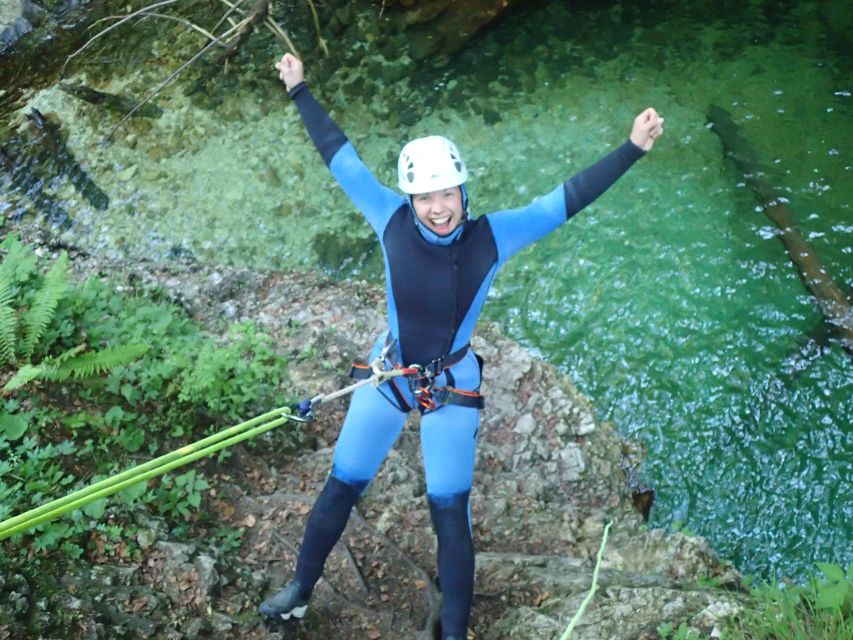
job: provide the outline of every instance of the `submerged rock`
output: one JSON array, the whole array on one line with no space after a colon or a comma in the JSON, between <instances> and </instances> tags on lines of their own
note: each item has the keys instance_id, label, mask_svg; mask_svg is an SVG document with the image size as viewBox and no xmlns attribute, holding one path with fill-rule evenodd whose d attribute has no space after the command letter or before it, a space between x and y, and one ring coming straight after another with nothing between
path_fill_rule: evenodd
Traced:
<instances>
[{"instance_id":1,"label":"submerged rock","mask_svg":"<svg viewBox=\"0 0 853 640\"><path fill-rule=\"evenodd\" d=\"M409 53L413 59L418 60L431 56L440 56L447 57L459 50L462 46L482 29L499 18L503 14L519 6L533 4L528 0L431 0L427 2L416 2L412 0L393 0L384 4L389 16L396 29L404 32L410 42Z\"/></svg>"},{"instance_id":2,"label":"submerged rock","mask_svg":"<svg viewBox=\"0 0 853 640\"><path fill-rule=\"evenodd\" d=\"M16 42L19 38L33 29L34 24L38 23L45 13L43 9L29 0L4 0L0 5L0 52Z\"/></svg>"}]
</instances>

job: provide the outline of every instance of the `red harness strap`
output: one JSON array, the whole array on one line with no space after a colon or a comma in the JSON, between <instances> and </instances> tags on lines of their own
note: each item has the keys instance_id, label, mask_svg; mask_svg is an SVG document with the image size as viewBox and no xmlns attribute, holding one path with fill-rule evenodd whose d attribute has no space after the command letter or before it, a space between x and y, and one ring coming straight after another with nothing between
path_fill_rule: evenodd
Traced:
<instances>
[{"instance_id":1,"label":"red harness strap","mask_svg":"<svg viewBox=\"0 0 853 640\"><path fill-rule=\"evenodd\" d=\"M402 377L406 378L410 388L418 403L418 408L421 412L432 411L443 405L454 405L479 409L484 407L484 397L478 392L458 389L452 386L453 379L448 370L463 358L468 349L468 344L463 348L445 357L437 359L425 366L415 365L404 367L398 364L394 367L403 371ZM375 374L370 366L363 363L352 363L348 376L356 380L368 379ZM435 378L443 372L447 372L450 386L434 388ZM391 389L401 406L409 406L392 379Z\"/></svg>"}]
</instances>

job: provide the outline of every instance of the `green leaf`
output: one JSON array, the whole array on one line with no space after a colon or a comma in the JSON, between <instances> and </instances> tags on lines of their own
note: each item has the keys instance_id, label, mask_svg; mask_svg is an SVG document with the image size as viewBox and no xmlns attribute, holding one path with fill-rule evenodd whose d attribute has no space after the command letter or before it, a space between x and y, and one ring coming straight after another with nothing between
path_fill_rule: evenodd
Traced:
<instances>
[{"instance_id":1,"label":"green leaf","mask_svg":"<svg viewBox=\"0 0 853 640\"><path fill-rule=\"evenodd\" d=\"M106 508L106 498L102 498L83 507L83 512L92 519L98 520L104 515Z\"/></svg>"},{"instance_id":2,"label":"green leaf","mask_svg":"<svg viewBox=\"0 0 853 640\"><path fill-rule=\"evenodd\" d=\"M121 394L131 405L135 405L136 400L138 395L135 388L131 385L126 383L127 384L122 385L120 389Z\"/></svg>"},{"instance_id":3,"label":"green leaf","mask_svg":"<svg viewBox=\"0 0 853 640\"><path fill-rule=\"evenodd\" d=\"M829 563L817 562L816 565L831 581L841 581L845 579L845 575L842 568L834 564Z\"/></svg>"},{"instance_id":4,"label":"green leaf","mask_svg":"<svg viewBox=\"0 0 853 640\"><path fill-rule=\"evenodd\" d=\"M121 423L123 418L125 414L124 410L119 406L115 405L108 410L104 416L105 423L111 426L116 426Z\"/></svg>"},{"instance_id":5,"label":"green leaf","mask_svg":"<svg viewBox=\"0 0 853 640\"><path fill-rule=\"evenodd\" d=\"M46 377L52 380L61 381L73 377L78 379L104 373L115 367L128 363L142 356L151 347L143 344L128 344L112 348L108 348L95 352L89 352L80 354L75 357L57 364Z\"/></svg>"},{"instance_id":6,"label":"green leaf","mask_svg":"<svg viewBox=\"0 0 853 640\"><path fill-rule=\"evenodd\" d=\"M822 586L818 591L815 604L819 609L831 609L840 608L844 603L847 595L848 583L844 582L840 582Z\"/></svg>"},{"instance_id":7,"label":"green leaf","mask_svg":"<svg viewBox=\"0 0 853 640\"><path fill-rule=\"evenodd\" d=\"M84 551L79 545L67 542L65 542L60 546L60 550L68 557L72 559L79 559L82 555Z\"/></svg>"},{"instance_id":8,"label":"green leaf","mask_svg":"<svg viewBox=\"0 0 853 640\"><path fill-rule=\"evenodd\" d=\"M123 490L118 494L125 503L130 503L142 497L147 492L147 482L142 481L130 486Z\"/></svg>"},{"instance_id":9,"label":"green leaf","mask_svg":"<svg viewBox=\"0 0 853 640\"><path fill-rule=\"evenodd\" d=\"M137 427L133 426L122 429L119 435L119 440L127 451L133 453L139 450L142 446L144 442L144 432Z\"/></svg>"},{"instance_id":10,"label":"green leaf","mask_svg":"<svg viewBox=\"0 0 853 640\"><path fill-rule=\"evenodd\" d=\"M25 280L36 271L37 259L36 255L27 247L20 243L16 235L12 233L0 243L0 251L7 251L8 253L0 266L14 283L19 283Z\"/></svg>"},{"instance_id":11,"label":"green leaf","mask_svg":"<svg viewBox=\"0 0 853 640\"><path fill-rule=\"evenodd\" d=\"M57 542L63 538L67 537L69 529L67 524L55 523L45 523L43 532L36 537L35 545L38 550L42 550L54 548Z\"/></svg>"},{"instance_id":12,"label":"green leaf","mask_svg":"<svg viewBox=\"0 0 853 640\"><path fill-rule=\"evenodd\" d=\"M13 415L6 413L0 413L0 433L4 434L9 440L13 441L18 439L27 431L28 425L27 421L20 415Z\"/></svg>"}]
</instances>

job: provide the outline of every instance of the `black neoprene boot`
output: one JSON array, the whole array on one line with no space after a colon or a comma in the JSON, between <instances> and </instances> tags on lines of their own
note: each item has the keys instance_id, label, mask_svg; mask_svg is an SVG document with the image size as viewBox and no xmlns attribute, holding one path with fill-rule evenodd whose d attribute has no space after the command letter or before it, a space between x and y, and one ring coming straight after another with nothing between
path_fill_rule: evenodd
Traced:
<instances>
[{"instance_id":1,"label":"black neoprene boot","mask_svg":"<svg viewBox=\"0 0 853 640\"><path fill-rule=\"evenodd\" d=\"M288 620L292 617L300 619L305 615L310 594L306 594L303 590L299 582L293 580L282 590L262 603L259 608L259 612L271 619L280 620Z\"/></svg>"}]
</instances>

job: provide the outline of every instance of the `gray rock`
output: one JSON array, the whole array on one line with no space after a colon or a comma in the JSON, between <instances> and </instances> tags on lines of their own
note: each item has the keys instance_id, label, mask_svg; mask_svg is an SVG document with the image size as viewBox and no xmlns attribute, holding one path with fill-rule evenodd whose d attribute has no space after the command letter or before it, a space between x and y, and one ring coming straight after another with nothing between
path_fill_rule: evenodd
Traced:
<instances>
[{"instance_id":1,"label":"gray rock","mask_svg":"<svg viewBox=\"0 0 853 640\"><path fill-rule=\"evenodd\" d=\"M199 587L206 595L214 595L219 592L220 580L220 576L216 569L216 561L208 555L200 554L195 559L193 563L197 570Z\"/></svg>"},{"instance_id":2,"label":"gray rock","mask_svg":"<svg viewBox=\"0 0 853 640\"><path fill-rule=\"evenodd\" d=\"M0 52L10 46L40 23L46 14L43 9L29 0L0 0Z\"/></svg>"}]
</instances>

